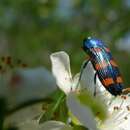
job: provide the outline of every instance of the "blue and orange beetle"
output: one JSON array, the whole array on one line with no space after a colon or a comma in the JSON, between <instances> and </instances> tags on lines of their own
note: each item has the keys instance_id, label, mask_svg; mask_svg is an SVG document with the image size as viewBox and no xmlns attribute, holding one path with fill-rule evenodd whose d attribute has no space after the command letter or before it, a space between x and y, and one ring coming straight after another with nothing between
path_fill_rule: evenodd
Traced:
<instances>
[{"instance_id":1,"label":"blue and orange beetle","mask_svg":"<svg viewBox=\"0 0 130 130\"><path fill-rule=\"evenodd\" d=\"M83 49L89 56L90 57L88 61L87 60L81 69L80 79L79 79L80 81L83 70L86 66L89 60L92 64L96 72L94 78L94 82L96 85L96 77L98 76L99 79L103 85L111 94L115 96L120 95L122 94L123 90L124 87L122 78L118 67L116 63L111 54L110 50L101 40L94 38L89 37L85 39L84 38L83 45ZM94 96L96 93L96 89L95 87L95 91Z\"/></svg>"}]
</instances>

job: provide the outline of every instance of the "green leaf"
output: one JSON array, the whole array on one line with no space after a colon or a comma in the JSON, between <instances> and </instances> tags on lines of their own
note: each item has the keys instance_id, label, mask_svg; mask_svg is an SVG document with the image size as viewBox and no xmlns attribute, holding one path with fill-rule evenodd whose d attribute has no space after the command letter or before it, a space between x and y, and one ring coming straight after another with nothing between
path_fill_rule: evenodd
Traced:
<instances>
[{"instance_id":1,"label":"green leaf","mask_svg":"<svg viewBox=\"0 0 130 130\"><path fill-rule=\"evenodd\" d=\"M65 96L64 92L59 89L58 89L51 94L50 95L49 97L56 101L57 101L57 100L61 95Z\"/></svg>"},{"instance_id":2,"label":"green leaf","mask_svg":"<svg viewBox=\"0 0 130 130\"><path fill-rule=\"evenodd\" d=\"M48 120L55 118L57 118L55 117L57 114L58 111L59 113L61 108L62 109L64 109L60 106L64 104L63 103L65 99L65 94L61 91L57 90L59 91L57 91L54 93L53 93L51 97L53 98L54 102L52 102L52 103L48 105L47 111L43 113L42 117L40 119L39 123L41 123ZM66 119L61 117L64 117L62 115L58 113L60 115L58 116L57 116L58 117L62 119L62 120ZM61 110L62 111L64 110Z\"/></svg>"},{"instance_id":3,"label":"green leaf","mask_svg":"<svg viewBox=\"0 0 130 130\"><path fill-rule=\"evenodd\" d=\"M66 105L66 99L64 98L58 108L55 113L56 116L55 117L56 120L59 120L65 123L66 123L66 122L68 118L68 109Z\"/></svg>"},{"instance_id":4,"label":"green leaf","mask_svg":"<svg viewBox=\"0 0 130 130\"><path fill-rule=\"evenodd\" d=\"M51 103L53 104L49 104L48 109L45 113L43 113L42 117L40 119L39 123L43 123L43 122L48 120L51 119L55 110L54 111L55 103Z\"/></svg>"}]
</instances>

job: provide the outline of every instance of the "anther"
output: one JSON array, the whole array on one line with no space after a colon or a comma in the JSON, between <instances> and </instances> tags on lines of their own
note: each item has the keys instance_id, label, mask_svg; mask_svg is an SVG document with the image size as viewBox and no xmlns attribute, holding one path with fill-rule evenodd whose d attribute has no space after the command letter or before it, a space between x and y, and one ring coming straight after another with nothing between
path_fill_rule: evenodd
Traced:
<instances>
[{"instance_id":1,"label":"anther","mask_svg":"<svg viewBox=\"0 0 130 130\"><path fill-rule=\"evenodd\" d=\"M122 101L121 100L120 109L123 104L125 99L126 101L127 97L127 96L122 95L121 97Z\"/></svg>"},{"instance_id":2,"label":"anther","mask_svg":"<svg viewBox=\"0 0 130 130\"><path fill-rule=\"evenodd\" d=\"M118 106L114 106L114 110L119 110L119 107Z\"/></svg>"},{"instance_id":3,"label":"anther","mask_svg":"<svg viewBox=\"0 0 130 130\"><path fill-rule=\"evenodd\" d=\"M125 100L127 99L127 97L123 95L120 97Z\"/></svg>"},{"instance_id":4,"label":"anther","mask_svg":"<svg viewBox=\"0 0 130 130\"><path fill-rule=\"evenodd\" d=\"M126 120L129 118L127 116L123 118Z\"/></svg>"},{"instance_id":5,"label":"anther","mask_svg":"<svg viewBox=\"0 0 130 130\"><path fill-rule=\"evenodd\" d=\"M130 111L130 106L126 106L127 110Z\"/></svg>"}]
</instances>

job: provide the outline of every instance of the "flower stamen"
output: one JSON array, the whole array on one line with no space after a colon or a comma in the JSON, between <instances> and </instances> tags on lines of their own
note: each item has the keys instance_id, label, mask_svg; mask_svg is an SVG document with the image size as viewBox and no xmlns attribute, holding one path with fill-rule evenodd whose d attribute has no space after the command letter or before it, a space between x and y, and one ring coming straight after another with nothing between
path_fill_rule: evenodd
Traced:
<instances>
[{"instance_id":1,"label":"flower stamen","mask_svg":"<svg viewBox=\"0 0 130 130\"><path fill-rule=\"evenodd\" d=\"M127 98L127 96L123 95L121 95L121 100L122 98L121 103L119 108L121 108L124 102Z\"/></svg>"},{"instance_id":2,"label":"flower stamen","mask_svg":"<svg viewBox=\"0 0 130 130\"><path fill-rule=\"evenodd\" d=\"M117 110L119 110L119 107L118 106L114 106L114 111Z\"/></svg>"},{"instance_id":3,"label":"flower stamen","mask_svg":"<svg viewBox=\"0 0 130 130\"><path fill-rule=\"evenodd\" d=\"M126 116L123 118L126 120L128 120L128 117Z\"/></svg>"},{"instance_id":4,"label":"flower stamen","mask_svg":"<svg viewBox=\"0 0 130 130\"><path fill-rule=\"evenodd\" d=\"M127 110L130 111L130 106L128 106L130 105L126 106Z\"/></svg>"}]
</instances>

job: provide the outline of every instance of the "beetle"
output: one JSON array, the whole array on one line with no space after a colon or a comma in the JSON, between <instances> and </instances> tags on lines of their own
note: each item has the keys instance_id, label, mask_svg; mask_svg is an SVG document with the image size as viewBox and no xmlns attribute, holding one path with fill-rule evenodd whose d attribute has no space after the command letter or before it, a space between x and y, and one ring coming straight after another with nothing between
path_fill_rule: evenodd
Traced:
<instances>
[{"instance_id":1,"label":"beetle","mask_svg":"<svg viewBox=\"0 0 130 130\"><path fill-rule=\"evenodd\" d=\"M96 79L97 75L100 81L107 91L109 91L112 95L117 96L122 94L124 86L121 74L120 73L118 66L113 57L111 53L109 48L104 44L104 42L98 39L90 37L89 37L83 40L83 47L82 47L86 54L88 54L90 58L86 61L85 62L82 67L81 70L79 81L80 81L83 71L83 70L87 65L89 61L93 64L92 65L96 72L94 78L95 88L94 95L96 95Z\"/></svg>"}]
</instances>

